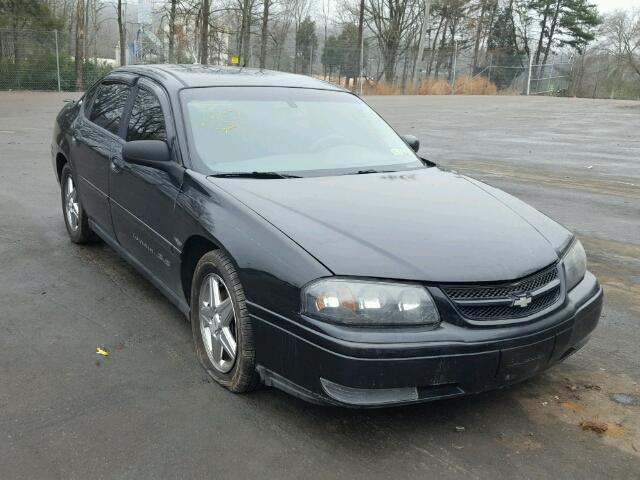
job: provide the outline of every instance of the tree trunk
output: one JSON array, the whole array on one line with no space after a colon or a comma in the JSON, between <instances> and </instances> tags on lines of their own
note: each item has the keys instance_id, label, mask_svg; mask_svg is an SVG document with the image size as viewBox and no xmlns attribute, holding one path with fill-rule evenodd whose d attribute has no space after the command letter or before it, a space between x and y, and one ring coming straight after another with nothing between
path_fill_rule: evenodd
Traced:
<instances>
[{"instance_id":1,"label":"tree trunk","mask_svg":"<svg viewBox=\"0 0 640 480\"><path fill-rule=\"evenodd\" d=\"M433 63L435 59L437 50L436 51L436 46L437 46L440 33L444 21L444 17L441 17L437 28L434 36L432 45L430 45L431 51L429 62L427 69L427 76L431 76L432 71L433 67Z\"/></svg>"},{"instance_id":2,"label":"tree trunk","mask_svg":"<svg viewBox=\"0 0 640 480\"><path fill-rule=\"evenodd\" d=\"M19 61L19 42L17 28L17 24L14 20L13 25L12 31L13 39L13 45L14 61L15 65L18 65Z\"/></svg>"},{"instance_id":3,"label":"tree trunk","mask_svg":"<svg viewBox=\"0 0 640 480\"><path fill-rule=\"evenodd\" d=\"M209 55L209 45L208 43L209 37L210 0L202 0L201 22L200 41L200 63L204 65L208 63Z\"/></svg>"},{"instance_id":4,"label":"tree trunk","mask_svg":"<svg viewBox=\"0 0 640 480\"><path fill-rule=\"evenodd\" d=\"M90 12L91 4L92 0L86 0L84 20L85 31L85 35L83 37L83 42L82 46L83 52L83 59L88 58L88 44L89 40L87 31L89 26Z\"/></svg>"},{"instance_id":5,"label":"tree trunk","mask_svg":"<svg viewBox=\"0 0 640 480\"><path fill-rule=\"evenodd\" d=\"M357 46L359 54L358 57L358 81L362 81L363 54L363 34L364 20L365 0L360 0L360 4L359 19L358 27ZM354 92L356 88L356 83L354 80Z\"/></svg>"},{"instance_id":6,"label":"tree trunk","mask_svg":"<svg viewBox=\"0 0 640 480\"><path fill-rule=\"evenodd\" d=\"M551 25L548 39L544 54L543 65L546 64L550 51L550 49L552 44L553 38L557 24L561 4L561 0L557 0L555 9L554 14Z\"/></svg>"},{"instance_id":7,"label":"tree trunk","mask_svg":"<svg viewBox=\"0 0 640 480\"><path fill-rule=\"evenodd\" d=\"M446 43L447 32L448 24L448 18L445 22L442 32L442 36L440 46L437 55L437 60L435 68L435 75L436 81L438 78L443 56L442 55L442 51Z\"/></svg>"},{"instance_id":8,"label":"tree trunk","mask_svg":"<svg viewBox=\"0 0 640 480\"><path fill-rule=\"evenodd\" d=\"M267 38L268 32L268 24L270 1L272 0L264 0L263 3L262 30L261 28L261 45L260 56L259 69L266 69Z\"/></svg>"},{"instance_id":9,"label":"tree trunk","mask_svg":"<svg viewBox=\"0 0 640 480\"><path fill-rule=\"evenodd\" d=\"M77 91L82 91L84 87L83 76L83 49L85 33L85 0L77 0L76 17L75 55L75 86Z\"/></svg>"},{"instance_id":10,"label":"tree trunk","mask_svg":"<svg viewBox=\"0 0 640 480\"><path fill-rule=\"evenodd\" d=\"M251 18L251 5L250 0L243 0L243 30L242 28L243 42L242 55L243 59L242 66L249 66L250 56L250 40Z\"/></svg>"},{"instance_id":11,"label":"tree trunk","mask_svg":"<svg viewBox=\"0 0 640 480\"><path fill-rule=\"evenodd\" d=\"M119 37L120 47L120 66L126 65L126 49L125 26L125 19L123 19L122 0L118 0L117 9L117 17Z\"/></svg>"},{"instance_id":12,"label":"tree trunk","mask_svg":"<svg viewBox=\"0 0 640 480\"><path fill-rule=\"evenodd\" d=\"M486 0L481 0L481 10L480 14L476 28L474 45L473 58L472 70L471 74L474 75L477 67L481 36L482 31L483 33L484 18L486 11L487 5Z\"/></svg>"},{"instance_id":13,"label":"tree trunk","mask_svg":"<svg viewBox=\"0 0 640 480\"><path fill-rule=\"evenodd\" d=\"M415 89L418 83L419 70L419 66L422 62L424 54L424 48L426 33L427 33L430 16L430 8L431 0L425 0L424 13L423 22L421 27L420 36L418 43L418 51L416 59L413 70L413 75L412 82Z\"/></svg>"},{"instance_id":14,"label":"tree trunk","mask_svg":"<svg viewBox=\"0 0 640 480\"><path fill-rule=\"evenodd\" d=\"M535 64L538 65L539 63L541 52L542 52L544 35L546 27L547 21L550 11L550 5L551 4L547 3L544 11L543 18L541 22L541 29L535 56Z\"/></svg>"},{"instance_id":15,"label":"tree trunk","mask_svg":"<svg viewBox=\"0 0 640 480\"><path fill-rule=\"evenodd\" d=\"M70 8L71 12L69 14L70 19L68 27L67 38L67 54L70 58L72 55L72 51L74 36L74 22L75 16L72 11L74 9Z\"/></svg>"},{"instance_id":16,"label":"tree trunk","mask_svg":"<svg viewBox=\"0 0 640 480\"><path fill-rule=\"evenodd\" d=\"M176 63L175 52L175 32L176 12L177 0L171 0L169 20L169 42L168 49L169 63Z\"/></svg>"}]
</instances>

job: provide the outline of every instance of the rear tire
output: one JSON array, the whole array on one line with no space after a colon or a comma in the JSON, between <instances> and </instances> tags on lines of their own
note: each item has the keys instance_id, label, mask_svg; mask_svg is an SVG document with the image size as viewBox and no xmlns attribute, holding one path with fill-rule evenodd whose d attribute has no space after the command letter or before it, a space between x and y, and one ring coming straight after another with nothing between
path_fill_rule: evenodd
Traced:
<instances>
[{"instance_id":1,"label":"rear tire","mask_svg":"<svg viewBox=\"0 0 640 480\"><path fill-rule=\"evenodd\" d=\"M199 260L194 272L191 290L191 323L196 352L199 360L206 371L216 382L235 393L244 393L255 389L259 384L259 376L254 368L256 364L253 327L246 305L245 295L233 263L222 251L215 250L207 253Z\"/></svg>"},{"instance_id":2,"label":"rear tire","mask_svg":"<svg viewBox=\"0 0 640 480\"><path fill-rule=\"evenodd\" d=\"M78 195L76 178L68 162L63 168L61 174L61 196L63 216L67 231L72 242L79 244L83 244L96 241L97 237L91 229L88 223L88 218Z\"/></svg>"}]
</instances>

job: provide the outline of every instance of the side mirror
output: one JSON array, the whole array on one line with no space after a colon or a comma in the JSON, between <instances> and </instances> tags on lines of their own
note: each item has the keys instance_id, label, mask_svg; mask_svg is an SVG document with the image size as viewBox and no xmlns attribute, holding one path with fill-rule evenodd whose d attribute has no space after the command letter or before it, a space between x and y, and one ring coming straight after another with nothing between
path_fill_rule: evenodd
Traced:
<instances>
[{"instance_id":1,"label":"side mirror","mask_svg":"<svg viewBox=\"0 0 640 480\"><path fill-rule=\"evenodd\" d=\"M416 137L412 135L403 135L402 138L405 142L413 151L417 153L420 147L420 142L417 137Z\"/></svg>"},{"instance_id":2,"label":"side mirror","mask_svg":"<svg viewBox=\"0 0 640 480\"><path fill-rule=\"evenodd\" d=\"M125 161L129 163L151 167L163 170L167 170L173 162L171 162L171 157L167 142L159 140L136 140L125 143L122 150L122 156Z\"/></svg>"}]
</instances>

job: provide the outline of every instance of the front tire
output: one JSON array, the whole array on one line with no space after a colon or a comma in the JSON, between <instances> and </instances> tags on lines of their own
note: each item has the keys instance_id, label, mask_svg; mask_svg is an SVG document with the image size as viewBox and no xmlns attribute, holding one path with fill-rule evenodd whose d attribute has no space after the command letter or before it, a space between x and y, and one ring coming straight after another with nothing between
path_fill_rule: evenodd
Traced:
<instances>
[{"instance_id":1,"label":"front tire","mask_svg":"<svg viewBox=\"0 0 640 480\"><path fill-rule=\"evenodd\" d=\"M255 357L253 329L246 305L244 291L232 262L223 252L215 250L207 253L199 261L194 272L191 290L191 323L196 352L200 362L209 375L218 383L236 393L243 393L255 389L259 383L259 378L255 368Z\"/></svg>"},{"instance_id":2,"label":"front tire","mask_svg":"<svg viewBox=\"0 0 640 480\"><path fill-rule=\"evenodd\" d=\"M63 168L61 174L61 196L63 215L66 228L70 238L74 243L81 244L88 243L96 240L95 235L90 228L88 222L88 218L80 200L77 189L76 179L68 162Z\"/></svg>"}]
</instances>

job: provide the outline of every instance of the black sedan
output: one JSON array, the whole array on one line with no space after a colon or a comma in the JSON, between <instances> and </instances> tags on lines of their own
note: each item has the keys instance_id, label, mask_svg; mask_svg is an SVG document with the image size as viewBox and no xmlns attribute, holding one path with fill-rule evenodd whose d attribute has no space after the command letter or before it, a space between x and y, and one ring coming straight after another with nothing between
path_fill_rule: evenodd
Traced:
<instances>
[{"instance_id":1,"label":"black sedan","mask_svg":"<svg viewBox=\"0 0 640 480\"><path fill-rule=\"evenodd\" d=\"M336 86L308 77L265 71L220 67L159 65L119 68L91 87L80 100L64 107L55 121L52 149L53 166L60 185L64 220L71 240L80 244L102 239L156 285L191 322L197 356L210 376L233 392L247 392L264 383L317 403L370 407L433 400L483 391L521 381L566 358L585 344L599 321L603 295L596 278L587 270L584 248L571 233L536 210L504 192L418 157L418 139L400 136L358 97Z\"/></svg>"}]
</instances>

